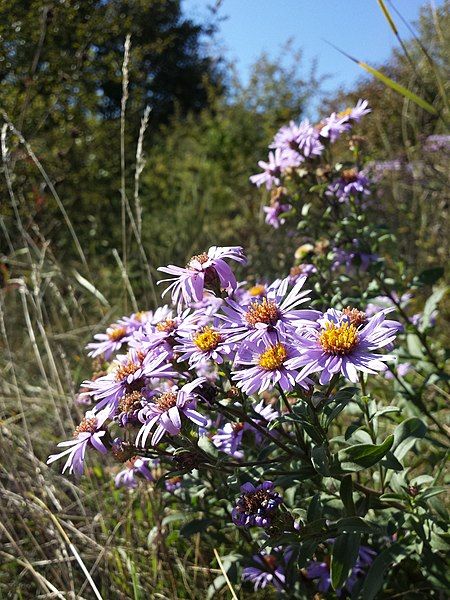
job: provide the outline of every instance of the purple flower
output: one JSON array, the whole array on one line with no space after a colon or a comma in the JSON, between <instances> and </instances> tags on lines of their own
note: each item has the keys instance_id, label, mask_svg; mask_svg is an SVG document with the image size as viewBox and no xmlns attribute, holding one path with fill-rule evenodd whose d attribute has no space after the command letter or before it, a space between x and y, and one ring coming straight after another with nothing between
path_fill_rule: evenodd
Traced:
<instances>
[{"instance_id":1,"label":"purple flower","mask_svg":"<svg viewBox=\"0 0 450 600\"><path fill-rule=\"evenodd\" d=\"M265 220L266 224L270 225L276 229L285 223L285 218L280 218L280 214L281 215L292 209L292 205L287 203L283 204L278 201L274 201L276 202L272 202L270 206L263 207L263 209L266 214Z\"/></svg>"},{"instance_id":2,"label":"purple flower","mask_svg":"<svg viewBox=\"0 0 450 600\"><path fill-rule=\"evenodd\" d=\"M358 371L374 374L385 371L386 367L385 362L396 358L391 355L379 355L375 351L386 347L394 341L401 325L393 321L385 321L385 315L387 311L382 311L368 320L365 325L359 325L352 321L351 317L344 312L333 309L329 309L317 323L315 329L311 328L306 334L297 334L296 345L301 355L287 361L286 367L299 369L303 367L299 374L299 380L315 372L320 372L320 384L328 384L333 375L340 373L354 383L358 383Z\"/></svg>"},{"instance_id":3,"label":"purple flower","mask_svg":"<svg viewBox=\"0 0 450 600\"><path fill-rule=\"evenodd\" d=\"M254 341L247 340L242 343L235 360L235 369L232 373L233 380L237 382L237 386L245 393L249 395L256 393L260 394L266 390L274 388L278 383L284 391L292 390L296 382L306 389L312 381L305 378L301 378L299 372L294 368L287 366L294 358L299 359L300 354L294 345L284 341L280 343L267 335Z\"/></svg>"},{"instance_id":4,"label":"purple flower","mask_svg":"<svg viewBox=\"0 0 450 600\"><path fill-rule=\"evenodd\" d=\"M178 362L182 362L188 360L191 367L196 367L201 363L211 360L218 364L222 364L224 357L228 357L232 351L231 346L226 343L226 339L223 331L219 328L210 325L206 325L190 334L176 338L180 345L174 346L174 351L180 354L178 358Z\"/></svg>"},{"instance_id":5,"label":"purple flower","mask_svg":"<svg viewBox=\"0 0 450 600\"><path fill-rule=\"evenodd\" d=\"M355 107L348 110L348 118L357 122L359 122L362 117L371 112L371 110L368 106L368 100L359 99Z\"/></svg>"},{"instance_id":6,"label":"purple flower","mask_svg":"<svg viewBox=\"0 0 450 600\"><path fill-rule=\"evenodd\" d=\"M258 164L263 171L262 173L256 174L250 177L250 181L258 187L264 184L266 185L266 189L269 190L274 186L279 186L281 183L281 176L284 169L291 165L292 157L286 154L286 152L280 148L276 148L274 152L269 152L268 158L268 162L259 161Z\"/></svg>"},{"instance_id":7,"label":"purple flower","mask_svg":"<svg viewBox=\"0 0 450 600\"><path fill-rule=\"evenodd\" d=\"M297 280L288 294L289 277L275 282L268 288L265 296L257 298L241 306L231 298L227 300L222 310L224 315L219 315L226 323L228 327L226 331L229 335L229 342L237 342L245 339L254 340L266 334L275 332L284 337L288 334L294 332L298 326L305 322L317 319L320 315L319 311L309 310L295 310L300 305L311 299L307 297L309 290L301 290L306 280L306 275Z\"/></svg>"},{"instance_id":8,"label":"purple flower","mask_svg":"<svg viewBox=\"0 0 450 600\"><path fill-rule=\"evenodd\" d=\"M204 378L198 378L180 388L174 386L171 391L166 392L146 404L139 414L139 418L143 425L139 431L136 440L136 444L140 444L144 447L151 430L156 426L151 439L151 445L154 446L158 444L165 433L172 435L177 435L180 433L182 424L181 417L183 415L192 422L200 426L205 426L208 420L195 410L197 398L197 396L192 393L194 389L204 382Z\"/></svg>"},{"instance_id":9,"label":"purple flower","mask_svg":"<svg viewBox=\"0 0 450 600\"><path fill-rule=\"evenodd\" d=\"M342 248L334 247L333 252L331 269L336 271L339 267L344 266L347 273L351 272L355 266L359 267L362 271L367 271L371 263L375 262L379 257L376 255L361 251L358 247L358 242L354 240L355 247L349 250Z\"/></svg>"},{"instance_id":10,"label":"purple flower","mask_svg":"<svg viewBox=\"0 0 450 600\"><path fill-rule=\"evenodd\" d=\"M328 196L336 197L340 202L344 202L348 201L350 197L354 197L360 194L364 196L370 195L369 182L368 178L361 172L359 172L355 169L345 169L341 171L341 176L329 186L325 194Z\"/></svg>"},{"instance_id":11,"label":"purple flower","mask_svg":"<svg viewBox=\"0 0 450 600\"><path fill-rule=\"evenodd\" d=\"M253 556L252 559L254 566L245 567L243 570L242 579L253 583L255 591L265 588L268 585L273 585L277 590L282 590L285 582L285 574L283 566L280 564L281 560L276 552L269 554L262 552Z\"/></svg>"},{"instance_id":12,"label":"purple flower","mask_svg":"<svg viewBox=\"0 0 450 600\"><path fill-rule=\"evenodd\" d=\"M232 519L235 524L242 527L249 527L256 526L265 528L270 526L277 510L283 501L282 497L275 491L273 482L265 481L256 487L249 482L240 487L242 494L238 499L232 513Z\"/></svg>"},{"instance_id":13,"label":"purple flower","mask_svg":"<svg viewBox=\"0 0 450 600\"><path fill-rule=\"evenodd\" d=\"M157 269L174 276L161 282L172 282L165 291L164 294L171 290L173 304L181 305L183 301L187 304L193 301L199 302L203 300L204 291L205 287L216 293L220 293L223 288L229 295L236 289L237 285L236 279L232 271L224 259L228 258L240 263L245 263L246 259L241 247L219 247L213 246L206 252L192 257L185 268L171 265Z\"/></svg>"},{"instance_id":14,"label":"purple flower","mask_svg":"<svg viewBox=\"0 0 450 600\"><path fill-rule=\"evenodd\" d=\"M437 135L431 135L427 137L425 141L424 148L426 151L431 152L448 151L450 148L450 135L441 135L435 134Z\"/></svg>"},{"instance_id":15,"label":"purple flower","mask_svg":"<svg viewBox=\"0 0 450 600\"><path fill-rule=\"evenodd\" d=\"M413 367L412 367L411 363L407 362L399 364L396 367L396 372L399 377L405 377L408 373L412 371ZM385 378L389 380L395 379L394 378L394 374L389 370L388 369L385 373Z\"/></svg>"},{"instance_id":16,"label":"purple flower","mask_svg":"<svg viewBox=\"0 0 450 600\"><path fill-rule=\"evenodd\" d=\"M128 341L128 337L131 331L125 324L116 323L111 325L107 328L106 333L101 333L94 335L94 339L98 341L89 343L86 347L89 351L87 356L94 357L103 355L106 361L107 360L120 349L122 345Z\"/></svg>"},{"instance_id":17,"label":"purple flower","mask_svg":"<svg viewBox=\"0 0 450 600\"><path fill-rule=\"evenodd\" d=\"M298 126L294 121L290 121L289 125L281 127L275 136L273 141L270 147L280 149L285 152L287 162L290 162L288 157L292 157L290 166L296 167L307 158L321 155L324 148L319 139L319 134L316 128L311 125L309 121L305 119Z\"/></svg>"},{"instance_id":18,"label":"purple flower","mask_svg":"<svg viewBox=\"0 0 450 600\"><path fill-rule=\"evenodd\" d=\"M74 439L58 443L58 447L66 447L67 449L58 454L50 455L46 464L50 464L64 456L68 456L62 471L63 473L68 469L70 474L74 473L76 476L80 476L83 472L85 454L88 446L92 446L98 451L104 454L107 453L107 449L102 438L105 436L106 432L102 427L109 415L108 409L98 412L88 411L83 419L74 431Z\"/></svg>"},{"instance_id":19,"label":"purple flower","mask_svg":"<svg viewBox=\"0 0 450 600\"><path fill-rule=\"evenodd\" d=\"M246 428L246 424L241 422L235 422L231 423L226 423L223 427L218 429L216 434L212 435L212 442L221 451L239 460L240 460L244 457L244 453L239 449L241 445L244 432Z\"/></svg>"},{"instance_id":20,"label":"purple flower","mask_svg":"<svg viewBox=\"0 0 450 600\"><path fill-rule=\"evenodd\" d=\"M373 558L377 552L366 546L360 546L358 557L349 577L342 588L336 590L336 596L341 597L345 591L351 593L354 586L357 581L364 573L364 569L368 567L373 562ZM319 592L325 593L331 588L331 580L329 564L327 562L311 561L306 568L306 577L309 579L318 579L318 583L317 588Z\"/></svg>"},{"instance_id":21,"label":"purple flower","mask_svg":"<svg viewBox=\"0 0 450 600\"><path fill-rule=\"evenodd\" d=\"M133 457L126 463L125 468L118 473L115 478L115 487L125 487L132 489L137 487L137 476L139 475L149 481L153 481L153 477L148 467L151 466L153 461L151 459L137 456Z\"/></svg>"},{"instance_id":22,"label":"purple flower","mask_svg":"<svg viewBox=\"0 0 450 600\"><path fill-rule=\"evenodd\" d=\"M149 379L154 378L179 377L179 374L167 360L168 354L162 350L158 355L151 352L143 353L132 348L126 355L119 355L114 369L108 374L93 381L84 381L83 385L90 388L95 398L100 400L96 407L97 411L108 405L111 415L116 411L120 398L129 393L142 390Z\"/></svg>"},{"instance_id":23,"label":"purple flower","mask_svg":"<svg viewBox=\"0 0 450 600\"><path fill-rule=\"evenodd\" d=\"M293 285L298 281L300 277L305 276L309 276L313 274L317 273L317 268L313 264L305 263L301 263L303 264L296 265L290 269L289 280L289 284Z\"/></svg>"},{"instance_id":24,"label":"purple flower","mask_svg":"<svg viewBox=\"0 0 450 600\"><path fill-rule=\"evenodd\" d=\"M346 131L350 130L351 126L348 120L348 115L343 116L339 116L337 113L333 112L330 116L324 119L323 124L320 130L320 135L324 138L328 138L332 144Z\"/></svg>"},{"instance_id":25,"label":"purple flower","mask_svg":"<svg viewBox=\"0 0 450 600\"><path fill-rule=\"evenodd\" d=\"M182 477L178 476L174 476L165 480L164 485L165 483L165 487L168 492L173 493L182 486Z\"/></svg>"},{"instance_id":26,"label":"purple flower","mask_svg":"<svg viewBox=\"0 0 450 600\"><path fill-rule=\"evenodd\" d=\"M306 577L309 579L318 579L317 588L319 592L327 592L331 585L331 579L329 567L327 563L323 562L315 561L311 561L306 568Z\"/></svg>"}]
</instances>

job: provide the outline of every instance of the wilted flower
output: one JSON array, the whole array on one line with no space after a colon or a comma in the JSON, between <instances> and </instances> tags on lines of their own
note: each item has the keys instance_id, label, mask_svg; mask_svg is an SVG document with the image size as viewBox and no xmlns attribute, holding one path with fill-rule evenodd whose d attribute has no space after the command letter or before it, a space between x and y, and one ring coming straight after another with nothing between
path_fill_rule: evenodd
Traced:
<instances>
[{"instance_id":1,"label":"wilted flower","mask_svg":"<svg viewBox=\"0 0 450 600\"><path fill-rule=\"evenodd\" d=\"M179 305L183 302L187 304L194 301L198 302L202 301L205 288L219 294L223 288L230 295L237 287L236 279L232 271L224 259L228 258L244 264L246 260L242 247L238 246L232 247L220 247L212 246L208 251L192 257L185 268L172 265L161 267L158 270L175 276L160 282L172 282L165 291L164 294L171 290L172 302Z\"/></svg>"},{"instance_id":2,"label":"wilted flower","mask_svg":"<svg viewBox=\"0 0 450 600\"><path fill-rule=\"evenodd\" d=\"M137 487L137 477L138 475L149 481L153 481L153 477L148 467L152 464L153 460L144 457L134 456L125 464L125 468L118 473L115 478L115 487L125 487L132 489Z\"/></svg>"},{"instance_id":3,"label":"wilted flower","mask_svg":"<svg viewBox=\"0 0 450 600\"><path fill-rule=\"evenodd\" d=\"M256 526L265 528L270 526L277 510L283 501L282 497L275 491L273 482L266 481L256 487L249 482L240 487L242 494L238 499L232 513L233 522L237 525L243 527L249 527Z\"/></svg>"}]
</instances>

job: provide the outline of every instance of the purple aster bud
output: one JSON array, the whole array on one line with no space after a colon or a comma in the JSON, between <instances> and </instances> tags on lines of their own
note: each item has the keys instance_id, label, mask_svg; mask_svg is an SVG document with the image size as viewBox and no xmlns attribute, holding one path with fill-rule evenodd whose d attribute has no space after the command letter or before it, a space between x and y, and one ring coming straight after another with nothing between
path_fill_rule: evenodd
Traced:
<instances>
[{"instance_id":1,"label":"purple aster bud","mask_svg":"<svg viewBox=\"0 0 450 600\"><path fill-rule=\"evenodd\" d=\"M247 483L241 486L241 495L238 499L232 513L233 522L237 525L243 527L249 527L256 526L265 528L270 526L279 506L282 504L283 500L281 496L273 490L274 486L273 482L266 481L255 488L251 483Z\"/></svg>"}]
</instances>

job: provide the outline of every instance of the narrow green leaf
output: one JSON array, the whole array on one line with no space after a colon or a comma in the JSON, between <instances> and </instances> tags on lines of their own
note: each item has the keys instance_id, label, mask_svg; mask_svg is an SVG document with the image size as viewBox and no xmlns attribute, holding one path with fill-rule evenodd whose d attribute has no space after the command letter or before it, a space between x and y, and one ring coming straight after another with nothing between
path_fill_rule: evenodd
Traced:
<instances>
[{"instance_id":1,"label":"narrow green leaf","mask_svg":"<svg viewBox=\"0 0 450 600\"><path fill-rule=\"evenodd\" d=\"M213 519L205 518L201 519L195 519L181 527L180 532L180 536L189 537L194 534L203 532L214 522Z\"/></svg>"},{"instance_id":2,"label":"narrow green leaf","mask_svg":"<svg viewBox=\"0 0 450 600\"><path fill-rule=\"evenodd\" d=\"M347 514L347 516L352 516L356 514L353 498L353 487L352 476L349 474L342 479L339 492L343 504Z\"/></svg>"},{"instance_id":3,"label":"narrow green leaf","mask_svg":"<svg viewBox=\"0 0 450 600\"><path fill-rule=\"evenodd\" d=\"M333 589L335 590L341 587L348 578L355 564L358 557L361 535L358 533L344 533L337 537L333 545L331 561L331 580Z\"/></svg>"},{"instance_id":4,"label":"narrow green leaf","mask_svg":"<svg viewBox=\"0 0 450 600\"><path fill-rule=\"evenodd\" d=\"M334 526L337 527L338 533L372 533L373 531L371 525L365 521L360 517L353 516L351 517L345 517L339 520Z\"/></svg>"},{"instance_id":5,"label":"narrow green leaf","mask_svg":"<svg viewBox=\"0 0 450 600\"><path fill-rule=\"evenodd\" d=\"M328 456L326 448L323 446L315 446L311 452L311 460L317 472L322 475L326 477L330 476L330 472Z\"/></svg>"},{"instance_id":6,"label":"narrow green leaf","mask_svg":"<svg viewBox=\"0 0 450 600\"><path fill-rule=\"evenodd\" d=\"M383 0L378 0L378 3L387 21L393 32L397 37L398 35L398 31L394 22Z\"/></svg>"},{"instance_id":7,"label":"narrow green leaf","mask_svg":"<svg viewBox=\"0 0 450 600\"><path fill-rule=\"evenodd\" d=\"M390 565L399 559L404 555L404 550L397 544L393 544L393 545L385 549L376 557L369 570L365 579L362 591L362 597L365 600L373 600L377 595L379 591L382 587L385 580L384 575Z\"/></svg>"},{"instance_id":8,"label":"narrow green leaf","mask_svg":"<svg viewBox=\"0 0 450 600\"><path fill-rule=\"evenodd\" d=\"M358 65L378 79L388 87L416 104L431 114L437 115L438 111L433 106L410 90L398 83L366 63L361 61L357 61Z\"/></svg>"}]
</instances>

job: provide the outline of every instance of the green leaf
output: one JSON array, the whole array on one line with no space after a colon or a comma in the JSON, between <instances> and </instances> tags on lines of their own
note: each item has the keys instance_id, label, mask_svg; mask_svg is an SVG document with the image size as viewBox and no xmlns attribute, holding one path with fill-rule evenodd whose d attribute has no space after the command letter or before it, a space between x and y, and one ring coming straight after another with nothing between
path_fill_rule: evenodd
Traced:
<instances>
[{"instance_id":1,"label":"green leaf","mask_svg":"<svg viewBox=\"0 0 450 600\"><path fill-rule=\"evenodd\" d=\"M315 494L312 499L309 505L307 513L307 518L306 516L308 522L312 522L316 521L322 517L322 507L320 494Z\"/></svg>"},{"instance_id":2,"label":"green leaf","mask_svg":"<svg viewBox=\"0 0 450 600\"><path fill-rule=\"evenodd\" d=\"M343 504L345 509L348 516L352 516L355 515L355 507L353 499L353 486L352 477L349 473L348 475L344 476L341 482L339 493Z\"/></svg>"},{"instance_id":3,"label":"green leaf","mask_svg":"<svg viewBox=\"0 0 450 600\"><path fill-rule=\"evenodd\" d=\"M337 527L338 533L372 533L373 531L372 526L360 517L353 516L351 517L345 517L339 520L333 527Z\"/></svg>"},{"instance_id":4,"label":"green leaf","mask_svg":"<svg viewBox=\"0 0 450 600\"><path fill-rule=\"evenodd\" d=\"M322 475L326 477L330 476L329 462L328 458L327 449L323 446L315 446L311 452L311 460L317 472Z\"/></svg>"},{"instance_id":5,"label":"green leaf","mask_svg":"<svg viewBox=\"0 0 450 600\"><path fill-rule=\"evenodd\" d=\"M393 545L385 549L376 557L369 570L365 579L362 591L362 598L365 600L372 600L376 597L384 582L384 575L390 565L405 555L405 551L397 544L393 544Z\"/></svg>"},{"instance_id":6,"label":"green leaf","mask_svg":"<svg viewBox=\"0 0 450 600\"><path fill-rule=\"evenodd\" d=\"M404 456L414 444L418 438L423 438L427 431L427 426L422 420L416 417L412 417L407 419L398 425L394 431L394 442L392 450L396 458L401 461Z\"/></svg>"},{"instance_id":7,"label":"green leaf","mask_svg":"<svg viewBox=\"0 0 450 600\"><path fill-rule=\"evenodd\" d=\"M358 533L344 533L337 537L333 545L331 561L331 580L333 589L335 590L341 587L348 578L355 564L358 557L361 535Z\"/></svg>"},{"instance_id":8,"label":"green leaf","mask_svg":"<svg viewBox=\"0 0 450 600\"><path fill-rule=\"evenodd\" d=\"M356 62L365 70L377 78L385 85L409 100L413 102L431 114L437 115L438 111L433 106L423 99L407 88L396 82L376 69L366 63L361 61Z\"/></svg>"},{"instance_id":9,"label":"green leaf","mask_svg":"<svg viewBox=\"0 0 450 600\"><path fill-rule=\"evenodd\" d=\"M430 324L430 319L433 313L444 296L448 291L448 287L440 287L429 297L425 304L423 311L420 327L422 331L426 330Z\"/></svg>"},{"instance_id":10,"label":"green leaf","mask_svg":"<svg viewBox=\"0 0 450 600\"><path fill-rule=\"evenodd\" d=\"M180 532L180 536L189 537L197 533L201 533L205 531L215 520L208 518L204 518L202 519L195 519L181 527Z\"/></svg>"},{"instance_id":11,"label":"green leaf","mask_svg":"<svg viewBox=\"0 0 450 600\"><path fill-rule=\"evenodd\" d=\"M434 285L444 274L444 267L433 267L424 270L419 274L417 279L421 284L426 285Z\"/></svg>"},{"instance_id":12,"label":"green leaf","mask_svg":"<svg viewBox=\"0 0 450 600\"><path fill-rule=\"evenodd\" d=\"M378 463L387 453L391 448L394 441L394 436L390 435L381 445L367 444L358 444L342 450L338 452L338 460L340 463L341 469L345 471L358 471L372 466Z\"/></svg>"},{"instance_id":13,"label":"green leaf","mask_svg":"<svg viewBox=\"0 0 450 600\"><path fill-rule=\"evenodd\" d=\"M202 434L199 438L198 443L198 447L202 450L209 456L213 458L217 458L218 456L218 450L207 436L203 435Z\"/></svg>"}]
</instances>

